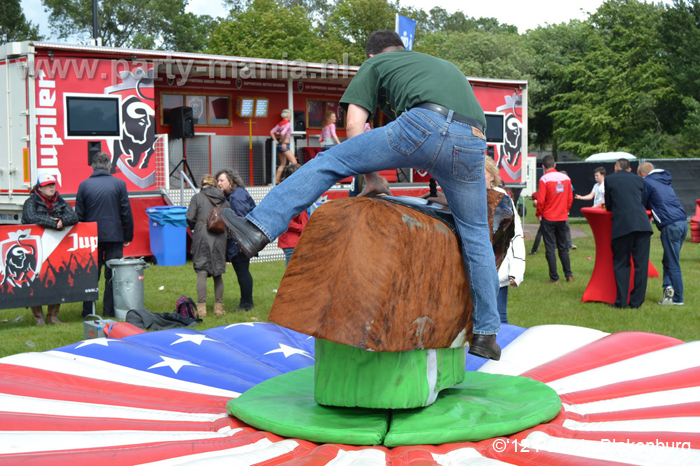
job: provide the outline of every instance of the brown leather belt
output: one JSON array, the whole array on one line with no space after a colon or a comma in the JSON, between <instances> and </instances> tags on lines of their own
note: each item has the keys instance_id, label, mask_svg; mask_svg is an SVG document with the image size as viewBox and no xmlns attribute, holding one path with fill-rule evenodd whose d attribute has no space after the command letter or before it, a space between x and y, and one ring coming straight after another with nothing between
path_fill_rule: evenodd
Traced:
<instances>
[{"instance_id":1,"label":"brown leather belt","mask_svg":"<svg viewBox=\"0 0 700 466\"><path fill-rule=\"evenodd\" d=\"M428 102L424 102L412 107L415 108L421 108L433 111L443 116L447 117L450 111L451 110L441 105ZM480 122L473 118L454 112L453 111L452 120L457 121L468 124L478 129L483 133L484 129L484 125Z\"/></svg>"}]
</instances>

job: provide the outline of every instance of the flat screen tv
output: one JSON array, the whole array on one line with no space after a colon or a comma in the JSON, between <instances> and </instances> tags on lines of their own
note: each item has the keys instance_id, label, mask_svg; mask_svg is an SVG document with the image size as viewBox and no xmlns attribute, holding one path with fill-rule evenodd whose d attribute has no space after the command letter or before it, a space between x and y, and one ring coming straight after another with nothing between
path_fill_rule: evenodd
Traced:
<instances>
[{"instance_id":1,"label":"flat screen tv","mask_svg":"<svg viewBox=\"0 0 700 466\"><path fill-rule=\"evenodd\" d=\"M504 143L504 118L502 114L491 114L487 113L485 114L487 126L485 135L488 143Z\"/></svg>"},{"instance_id":2,"label":"flat screen tv","mask_svg":"<svg viewBox=\"0 0 700 466\"><path fill-rule=\"evenodd\" d=\"M66 103L67 135L76 137L87 136L111 136L118 137L121 135L120 130L120 101L118 97L104 96L66 96Z\"/></svg>"}]
</instances>

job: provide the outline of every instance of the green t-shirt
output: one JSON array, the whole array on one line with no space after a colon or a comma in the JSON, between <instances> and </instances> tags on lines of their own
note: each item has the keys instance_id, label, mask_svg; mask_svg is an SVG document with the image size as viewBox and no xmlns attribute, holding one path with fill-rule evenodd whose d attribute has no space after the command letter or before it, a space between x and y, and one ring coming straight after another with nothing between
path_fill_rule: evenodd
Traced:
<instances>
[{"instance_id":1,"label":"green t-shirt","mask_svg":"<svg viewBox=\"0 0 700 466\"><path fill-rule=\"evenodd\" d=\"M485 126L486 122L483 111L473 92L470 84L462 72L450 62L422 53L404 50L396 50L378 54L365 61L351 81L341 100L341 104L346 108L350 104L356 104L366 109L373 115L377 106L392 120L396 119L402 112L424 102L439 104L461 114L475 119Z\"/></svg>"}]
</instances>

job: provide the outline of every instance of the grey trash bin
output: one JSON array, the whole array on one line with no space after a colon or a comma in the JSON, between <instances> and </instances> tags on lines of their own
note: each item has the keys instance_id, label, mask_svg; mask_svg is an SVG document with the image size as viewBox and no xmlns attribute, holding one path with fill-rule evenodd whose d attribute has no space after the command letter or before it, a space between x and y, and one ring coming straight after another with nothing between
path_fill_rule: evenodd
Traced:
<instances>
[{"instance_id":1,"label":"grey trash bin","mask_svg":"<svg viewBox=\"0 0 700 466\"><path fill-rule=\"evenodd\" d=\"M125 258L107 260L106 265L113 270L112 283L114 298L115 317L119 320L125 320L127 312L132 309L144 308L144 279L143 270L151 265L142 258L125 257Z\"/></svg>"}]
</instances>

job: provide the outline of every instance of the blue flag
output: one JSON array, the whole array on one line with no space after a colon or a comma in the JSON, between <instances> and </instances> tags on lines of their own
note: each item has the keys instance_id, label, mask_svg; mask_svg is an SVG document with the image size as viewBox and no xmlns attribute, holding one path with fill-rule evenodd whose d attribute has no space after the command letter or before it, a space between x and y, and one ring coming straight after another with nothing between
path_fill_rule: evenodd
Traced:
<instances>
[{"instance_id":1,"label":"blue flag","mask_svg":"<svg viewBox=\"0 0 700 466\"><path fill-rule=\"evenodd\" d=\"M401 38L406 49L411 51L413 44L415 35L416 21L405 17L396 13L396 25L395 29Z\"/></svg>"}]
</instances>

